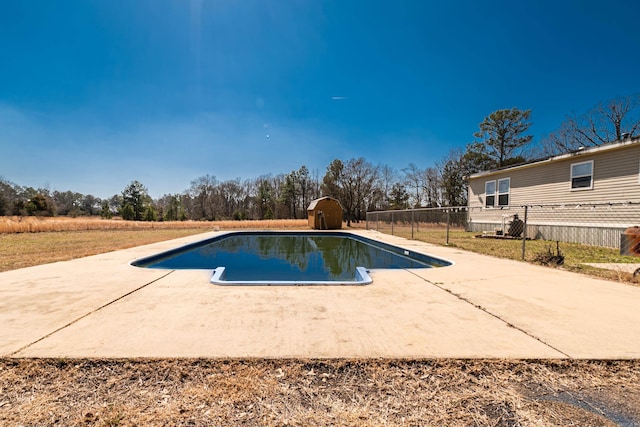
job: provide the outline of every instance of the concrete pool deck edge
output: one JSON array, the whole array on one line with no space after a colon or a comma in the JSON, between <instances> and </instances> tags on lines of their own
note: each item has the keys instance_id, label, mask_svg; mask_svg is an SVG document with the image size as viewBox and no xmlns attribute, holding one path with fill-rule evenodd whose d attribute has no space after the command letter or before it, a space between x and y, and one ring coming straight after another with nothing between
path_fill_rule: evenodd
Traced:
<instances>
[{"instance_id":1,"label":"concrete pool deck edge","mask_svg":"<svg viewBox=\"0 0 640 427\"><path fill-rule=\"evenodd\" d=\"M223 287L210 284L207 271L171 271L142 269L128 265L131 260L219 234L214 232L73 260L0 273L0 357L96 357L119 358L139 357L290 358L497 358L542 359L548 358L631 359L640 357L640 288L530 264L491 257L363 230L346 231L455 262L452 266L433 269L371 270L372 284L359 287Z\"/></svg>"}]
</instances>

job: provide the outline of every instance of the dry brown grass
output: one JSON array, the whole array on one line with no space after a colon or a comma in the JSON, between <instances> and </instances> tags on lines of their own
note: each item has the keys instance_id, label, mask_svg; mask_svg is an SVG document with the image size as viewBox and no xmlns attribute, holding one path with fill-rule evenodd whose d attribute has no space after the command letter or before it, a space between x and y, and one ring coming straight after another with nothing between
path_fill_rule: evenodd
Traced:
<instances>
[{"instance_id":1,"label":"dry brown grass","mask_svg":"<svg viewBox=\"0 0 640 427\"><path fill-rule=\"evenodd\" d=\"M0 217L0 234L5 234L39 232L66 231L107 230L173 229L188 229L197 228L212 229L216 228L223 229L242 229L273 228L286 229L307 227L307 219L291 220L287 219L277 220L220 221L175 221L161 222L127 221L116 219L107 220L94 217L81 217L77 218L65 217L24 217L15 216L11 217Z\"/></svg>"},{"instance_id":2,"label":"dry brown grass","mask_svg":"<svg viewBox=\"0 0 640 427\"><path fill-rule=\"evenodd\" d=\"M16 218L10 220L0 217L0 221L5 220L6 229L15 230L11 233L0 234L0 272L42 264L72 259L186 236L214 230L237 229L263 229L267 228L284 229L307 228L307 220L239 221L198 222L169 222L155 223L92 219L39 219L33 218L25 219L23 224ZM21 232L22 229L30 229L30 232Z\"/></svg>"},{"instance_id":3,"label":"dry brown grass","mask_svg":"<svg viewBox=\"0 0 640 427\"><path fill-rule=\"evenodd\" d=\"M0 360L0 425L131 426L138 425L243 426L356 426L594 426L637 425L640 421L640 367L635 361L601 362L597 361L376 360Z\"/></svg>"},{"instance_id":4,"label":"dry brown grass","mask_svg":"<svg viewBox=\"0 0 640 427\"><path fill-rule=\"evenodd\" d=\"M375 360L214 360L184 359L178 360L0 359L0 426L62 425L67 426L232 426L302 426L315 425L330 426L633 426L640 425L640 361ZM51 261L51 256L75 257L133 246L229 226L218 223L197 223L205 226L179 229L105 229L0 235L0 271L7 258L13 258L13 268ZM268 228L262 222L248 228ZM298 227L287 222L286 228Z\"/></svg>"}]
</instances>

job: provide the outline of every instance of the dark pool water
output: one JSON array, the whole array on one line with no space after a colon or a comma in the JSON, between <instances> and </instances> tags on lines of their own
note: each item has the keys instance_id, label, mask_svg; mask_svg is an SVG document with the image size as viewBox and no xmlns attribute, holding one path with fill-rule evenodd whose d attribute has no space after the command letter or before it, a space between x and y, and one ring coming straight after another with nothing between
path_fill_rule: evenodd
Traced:
<instances>
[{"instance_id":1,"label":"dark pool water","mask_svg":"<svg viewBox=\"0 0 640 427\"><path fill-rule=\"evenodd\" d=\"M448 265L446 261L439 260L419 254L413 254L398 248L345 233L324 233L240 232L225 235L177 250L132 263L141 267L171 269L213 269L225 266L225 281L328 281L353 280L358 266L373 269L431 268L437 266Z\"/></svg>"}]
</instances>

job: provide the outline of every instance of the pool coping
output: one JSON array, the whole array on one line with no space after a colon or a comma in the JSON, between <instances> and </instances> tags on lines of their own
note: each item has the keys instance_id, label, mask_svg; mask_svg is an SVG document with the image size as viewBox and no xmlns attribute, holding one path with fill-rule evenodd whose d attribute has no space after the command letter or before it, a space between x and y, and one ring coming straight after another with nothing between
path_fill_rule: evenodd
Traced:
<instances>
[{"instance_id":1,"label":"pool coping","mask_svg":"<svg viewBox=\"0 0 640 427\"><path fill-rule=\"evenodd\" d=\"M226 267L218 267L212 270L212 276L209 283L222 286L358 286L367 285L373 282L373 279L370 277L369 272L365 267L357 266L355 273L355 279L351 281L340 280L324 281L315 280L311 281L298 280L292 281L283 281L273 280L255 281L245 280L241 281L227 280L225 278Z\"/></svg>"},{"instance_id":2,"label":"pool coping","mask_svg":"<svg viewBox=\"0 0 640 427\"><path fill-rule=\"evenodd\" d=\"M173 257L234 236L271 235L342 236L382 250L404 258L408 258L420 263L425 264L425 268L438 268L453 265L451 261L404 249L400 247L346 231L334 230L249 230L226 231L219 234L167 250L130 261L130 265L141 268L160 268L166 270L172 269L167 267L158 267L157 264ZM356 266L353 280L340 279L330 280L277 280L273 279L267 280L226 280L227 265L218 265L214 268L199 268L197 269L209 271L211 275L210 283L226 286L337 286L366 285L372 283L368 268L373 266ZM173 269L180 270L184 268L176 268L174 263Z\"/></svg>"},{"instance_id":3,"label":"pool coping","mask_svg":"<svg viewBox=\"0 0 640 427\"><path fill-rule=\"evenodd\" d=\"M209 284L210 274L190 271L152 271L130 267L129 260L211 236L214 232L68 261L0 273L0 357L86 357L95 358L164 357L261 358L399 358L634 359L640 357L640 288L517 261L511 261L364 230L347 231L455 262L451 267L395 272L371 270L372 284L367 286L329 287L217 287Z\"/></svg>"}]
</instances>

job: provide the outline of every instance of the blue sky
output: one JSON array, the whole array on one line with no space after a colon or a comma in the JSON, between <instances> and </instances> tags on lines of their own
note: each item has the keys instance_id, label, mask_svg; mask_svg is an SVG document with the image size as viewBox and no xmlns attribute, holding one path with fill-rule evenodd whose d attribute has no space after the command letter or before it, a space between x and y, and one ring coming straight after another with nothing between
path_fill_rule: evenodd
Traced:
<instances>
[{"instance_id":1,"label":"blue sky","mask_svg":"<svg viewBox=\"0 0 640 427\"><path fill-rule=\"evenodd\" d=\"M584 113L598 102L640 92L640 3L633 0L585 1L557 0L515 1L235 0L79 0L39 1L3 0L0 5L0 176L21 185L75 191L104 198L120 192L134 179L143 182L153 197L185 191L196 178L210 173L221 180L285 173L304 165L322 176L331 160L359 157L400 170L412 162L424 169L442 160L452 148L466 146L484 117L500 108L532 109L531 133L537 141L557 128L568 113Z\"/></svg>"}]
</instances>

